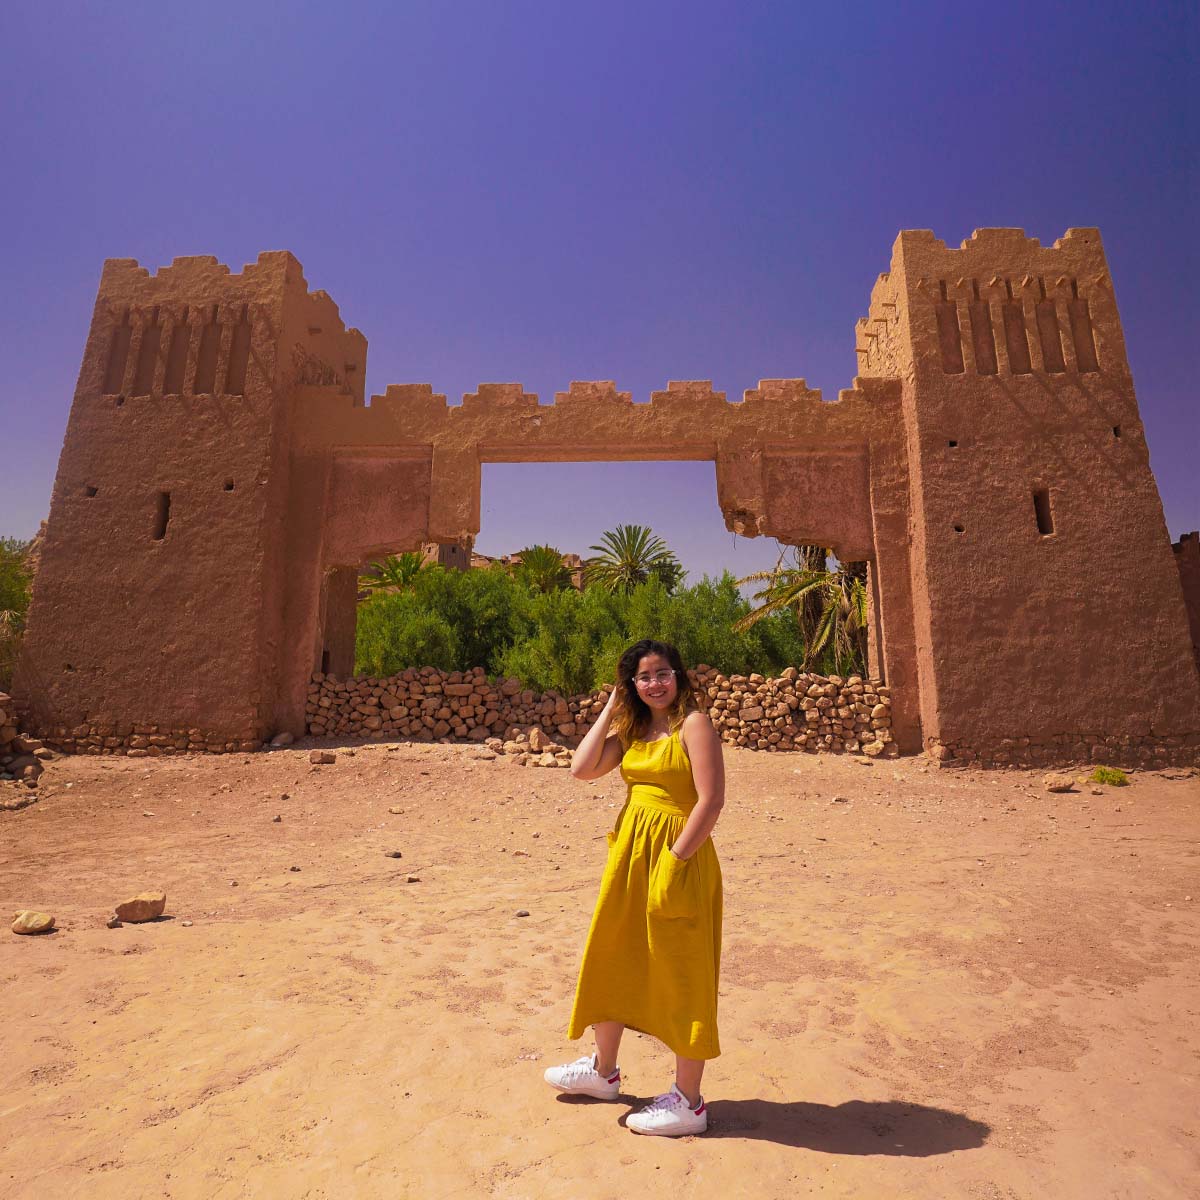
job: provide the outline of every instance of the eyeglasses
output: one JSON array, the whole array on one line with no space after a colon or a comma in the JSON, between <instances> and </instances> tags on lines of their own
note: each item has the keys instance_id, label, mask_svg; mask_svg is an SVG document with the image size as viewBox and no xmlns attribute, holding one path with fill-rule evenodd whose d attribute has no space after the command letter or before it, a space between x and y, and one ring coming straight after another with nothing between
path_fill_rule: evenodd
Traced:
<instances>
[{"instance_id":1,"label":"eyeglasses","mask_svg":"<svg viewBox=\"0 0 1200 1200\"><path fill-rule=\"evenodd\" d=\"M661 670L653 674L641 674L633 677L633 681L637 687L648 687L652 684L665 685L674 679L676 672L672 670Z\"/></svg>"}]
</instances>

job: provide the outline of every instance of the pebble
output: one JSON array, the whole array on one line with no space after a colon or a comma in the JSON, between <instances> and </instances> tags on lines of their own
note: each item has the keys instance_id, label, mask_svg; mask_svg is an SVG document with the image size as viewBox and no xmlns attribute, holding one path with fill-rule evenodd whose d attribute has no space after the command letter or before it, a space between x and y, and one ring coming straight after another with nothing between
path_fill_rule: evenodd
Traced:
<instances>
[{"instance_id":1,"label":"pebble","mask_svg":"<svg viewBox=\"0 0 1200 1200\"><path fill-rule=\"evenodd\" d=\"M114 915L106 921L106 927L112 929L121 928L122 923L118 917Z\"/></svg>"},{"instance_id":2,"label":"pebble","mask_svg":"<svg viewBox=\"0 0 1200 1200\"><path fill-rule=\"evenodd\" d=\"M833 796L830 803L842 804L849 803L849 798L844 796Z\"/></svg>"},{"instance_id":3,"label":"pebble","mask_svg":"<svg viewBox=\"0 0 1200 1200\"><path fill-rule=\"evenodd\" d=\"M181 922L181 927L189 928L193 926L193 922L189 920L185 920Z\"/></svg>"},{"instance_id":4,"label":"pebble","mask_svg":"<svg viewBox=\"0 0 1200 1200\"><path fill-rule=\"evenodd\" d=\"M277 815L272 818L272 823L282 823L282 815Z\"/></svg>"},{"instance_id":5,"label":"pebble","mask_svg":"<svg viewBox=\"0 0 1200 1200\"><path fill-rule=\"evenodd\" d=\"M289 871L295 873L301 871L300 867L296 865L289 866Z\"/></svg>"},{"instance_id":6,"label":"pebble","mask_svg":"<svg viewBox=\"0 0 1200 1200\"><path fill-rule=\"evenodd\" d=\"M409 874L406 878L406 882L411 884L421 882L418 876L414 874Z\"/></svg>"},{"instance_id":7,"label":"pebble","mask_svg":"<svg viewBox=\"0 0 1200 1200\"><path fill-rule=\"evenodd\" d=\"M310 763L316 765L329 765L336 762L336 755L334 752L321 750L314 750L310 752L309 759Z\"/></svg>"},{"instance_id":8,"label":"pebble","mask_svg":"<svg viewBox=\"0 0 1200 1200\"><path fill-rule=\"evenodd\" d=\"M143 811L142 814L143 817L153 817L156 815L150 811Z\"/></svg>"},{"instance_id":9,"label":"pebble","mask_svg":"<svg viewBox=\"0 0 1200 1200\"><path fill-rule=\"evenodd\" d=\"M393 806L388 809L389 814L394 815L402 815L404 812L404 808Z\"/></svg>"},{"instance_id":10,"label":"pebble","mask_svg":"<svg viewBox=\"0 0 1200 1200\"><path fill-rule=\"evenodd\" d=\"M516 911L515 916L518 918L522 918L530 916L529 910L521 909Z\"/></svg>"},{"instance_id":11,"label":"pebble","mask_svg":"<svg viewBox=\"0 0 1200 1200\"><path fill-rule=\"evenodd\" d=\"M396 859L402 858L402 853L398 850L388 850L384 852L385 857Z\"/></svg>"},{"instance_id":12,"label":"pebble","mask_svg":"<svg viewBox=\"0 0 1200 1200\"><path fill-rule=\"evenodd\" d=\"M29 935L49 932L54 928L55 918L50 914L34 910L22 910L15 913L11 927L13 933Z\"/></svg>"}]
</instances>

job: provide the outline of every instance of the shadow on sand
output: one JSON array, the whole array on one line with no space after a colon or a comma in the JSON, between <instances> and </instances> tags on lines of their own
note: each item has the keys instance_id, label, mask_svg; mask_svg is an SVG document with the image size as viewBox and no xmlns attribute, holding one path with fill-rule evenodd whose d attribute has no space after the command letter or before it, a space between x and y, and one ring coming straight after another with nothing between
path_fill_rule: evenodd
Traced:
<instances>
[{"instance_id":1,"label":"shadow on sand","mask_svg":"<svg viewBox=\"0 0 1200 1200\"><path fill-rule=\"evenodd\" d=\"M717 1100L708 1105L710 1122L706 1138L748 1138L834 1154L924 1157L981 1147L990 1132L990 1126L955 1112L899 1101L870 1102L855 1100L834 1106L802 1101L784 1103L761 1100Z\"/></svg>"}]
</instances>

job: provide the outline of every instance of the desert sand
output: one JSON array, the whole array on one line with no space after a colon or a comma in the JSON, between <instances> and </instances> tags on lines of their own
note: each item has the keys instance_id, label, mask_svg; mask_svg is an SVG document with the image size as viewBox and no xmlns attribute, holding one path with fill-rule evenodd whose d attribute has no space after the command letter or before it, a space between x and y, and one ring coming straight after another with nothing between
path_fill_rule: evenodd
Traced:
<instances>
[{"instance_id":1,"label":"desert sand","mask_svg":"<svg viewBox=\"0 0 1200 1200\"><path fill-rule=\"evenodd\" d=\"M51 763L35 806L0 816L0 894L8 912L39 907L57 916L57 931L37 937L0 933L4 1050L0 1073L0 1192L12 1200L68 1198L604 1197L658 1195L987 1200L1146 1200L1197 1195L1200 1054L1196 952L1200 942L1200 777L1184 771L1137 772L1128 788L1047 795L1036 772L935 771L922 758L885 761L728 751L728 802L715 836L725 875L726 917L721 996L722 1056L708 1066L709 1134L679 1141L635 1137L621 1122L632 1106L669 1086L671 1057L649 1037L627 1033L619 1104L558 1097L541 1081L544 1068L584 1052L564 1037L578 959L622 786L615 776L590 785L463 746L379 744L338 749L333 766L311 767L305 747L262 754L168 759L64 758ZM156 886L168 893L166 915L153 923L105 928L115 902Z\"/></svg>"}]
</instances>

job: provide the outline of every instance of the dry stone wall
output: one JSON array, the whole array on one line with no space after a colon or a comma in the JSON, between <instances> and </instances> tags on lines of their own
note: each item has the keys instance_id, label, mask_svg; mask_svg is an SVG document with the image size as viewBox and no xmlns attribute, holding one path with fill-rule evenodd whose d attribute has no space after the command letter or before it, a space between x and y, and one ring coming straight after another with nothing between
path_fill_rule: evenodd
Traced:
<instances>
[{"instance_id":1,"label":"dry stone wall","mask_svg":"<svg viewBox=\"0 0 1200 1200\"><path fill-rule=\"evenodd\" d=\"M35 798L32 794L38 786L38 780L44 769L43 760L52 757L52 752L45 747L41 740L22 733L19 728L20 720L13 697L0 691L0 785L13 782L24 784L24 791L0 790L0 810L9 810L23 807Z\"/></svg>"},{"instance_id":2,"label":"dry stone wall","mask_svg":"<svg viewBox=\"0 0 1200 1200\"><path fill-rule=\"evenodd\" d=\"M552 744L545 754L578 740L603 708L609 690L573 696L528 690L516 679L489 681L480 667L463 673L414 668L384 679L363 676L342 680L319 673L312 675L306 706L306 727L310 735L354 738L395 737L424 741L444 739L488 743L499 737L511 743L535 729ZM854 752L891 757L898 752L892 737L889 688L861 677L818 676L790 668L778 677L726 675L702 665L689 674L722 739L733 745L770 751Z\"/></svg>"}]
</instances>

